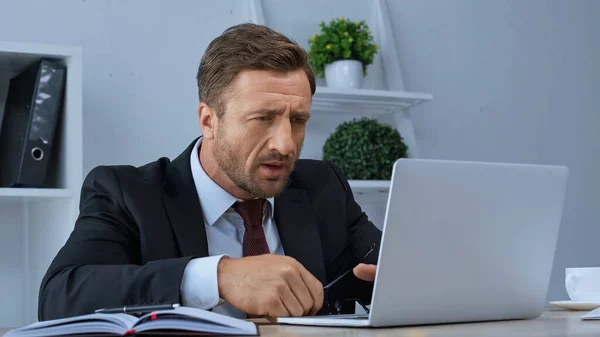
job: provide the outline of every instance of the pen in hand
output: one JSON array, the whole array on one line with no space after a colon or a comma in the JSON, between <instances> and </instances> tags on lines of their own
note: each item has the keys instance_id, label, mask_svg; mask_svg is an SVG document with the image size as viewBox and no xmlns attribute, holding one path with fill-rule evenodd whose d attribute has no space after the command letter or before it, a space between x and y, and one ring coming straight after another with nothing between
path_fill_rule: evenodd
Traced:
<instances>
[{"instance_id":1,"label":"pen in hand","mask_svg":"<svg viewBox=\"0 0 600 337\"><path fill-rule=\"evenodd\" d=\"M177 303L175 304L149 305L134 305L118 307L106 308L99 309L95 310L95 313L122 313L129 314L133 313L150 312L160 310L167 310L176 308L181 305Z\"/></svg>"},{"instance_id":2,"label":"pen in hand","mask_svg":"<svg viewBox=\"0 0 600 337\"><path fill-rule=\"evenodd\" d=\"M355 268L351 268L335 279L323 287L324 290L326 290L332 286L354 269ZM369 249L366 253L356 264L357 265L361 263L373 252L375 248L375 244L371 244L370 248Z\"/></svg>"}]
</instances>

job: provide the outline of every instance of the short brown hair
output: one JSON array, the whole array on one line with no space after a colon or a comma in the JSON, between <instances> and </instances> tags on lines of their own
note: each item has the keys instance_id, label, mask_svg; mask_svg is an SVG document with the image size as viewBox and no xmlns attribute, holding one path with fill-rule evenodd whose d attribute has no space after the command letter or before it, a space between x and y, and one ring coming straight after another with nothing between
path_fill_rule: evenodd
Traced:
<instances>
[{"instance_id":1,"label":"short brown hair","mask_svg":"<svg viewBox=\"0 0 600 337\"><path fill-rule=\"evenodd\" d=\"M198 95L200 100L212 106L219 117L224 113L225 107L222 96L224 91L231 83L239 72L243 70L268 70L285 72L303 69L308 78L312 94L315 94L315 76L308 62L308 56L305 50L297 43L284 35L265 26L249 23L245 23L228 28L218 37L211 41L201 60L197 73Z\"/></svg>"}]
</instances>

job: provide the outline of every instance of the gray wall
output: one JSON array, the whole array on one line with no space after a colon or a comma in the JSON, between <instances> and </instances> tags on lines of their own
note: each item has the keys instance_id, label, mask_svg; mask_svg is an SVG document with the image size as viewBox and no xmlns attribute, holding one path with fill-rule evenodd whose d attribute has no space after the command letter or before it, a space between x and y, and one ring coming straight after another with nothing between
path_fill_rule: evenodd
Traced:
<instances>
[{"instance_id":1,"label":"gray wall","mask_svg":"<svg viewBox=\"0 0 600 337\"><path fill-rule=\"evenodd\" d=\"M570 169L570 179L548 299L567 299L564 287L564 268L570 266L600 266L600 178L600 132L600 1L592 0L563 1L519 0L486 1L474 0L446 1L399 1L391 0L390 4L406 87L412 89L434 92L434 101L416 109L413 113L417 143L422 157L452 159L502 161L567 165Z\"/></svg>"},{"instance_id":2,"label":"gray wall","mask_svg":"<svg viewBox=\"0 0 600 337\"><path fill-rule=\"evenodd\" d=\"M600 170L598 125L600 121L598 94L600 87L600 1L590 0L565 1L521 0L484 1L476 0L389 0L389 4L407 90L433 92L435 100L415 109L413 113L419 150L423 157L569 165L571 174L549 299L564 299L563 275L565 266L600 265L600 207L596 206L600 181L596 175ZM245 20L243 0L210 1L106 0L0 0L0 40L83 45L84 52L84 172L96 165L118 163L140 164L164 156L174 157L199 132L196 116L195 68L208 42L227 27ZM293 13L301 20L311 16L311 6L304 6L306 13Z\"/></svg>"}]
</instances>

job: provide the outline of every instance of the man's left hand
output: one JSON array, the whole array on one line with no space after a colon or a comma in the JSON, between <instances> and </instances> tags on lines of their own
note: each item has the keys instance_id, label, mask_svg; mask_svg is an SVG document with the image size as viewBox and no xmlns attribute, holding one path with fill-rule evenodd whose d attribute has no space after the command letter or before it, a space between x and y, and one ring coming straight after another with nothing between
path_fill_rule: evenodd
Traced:
<instances>
[{"instance_id":1,"label":"man's left hand","mask_svg":"<svg viewBox=\"0 0 600 337\"><path fill-rule=\"evenodd\" d=\"M354 273L356 277L362 280L367 281L373 281L375 280L376 270L377 265L360 263L360 264L356 266L353 270Z\"/></svg>"}]
</instances>

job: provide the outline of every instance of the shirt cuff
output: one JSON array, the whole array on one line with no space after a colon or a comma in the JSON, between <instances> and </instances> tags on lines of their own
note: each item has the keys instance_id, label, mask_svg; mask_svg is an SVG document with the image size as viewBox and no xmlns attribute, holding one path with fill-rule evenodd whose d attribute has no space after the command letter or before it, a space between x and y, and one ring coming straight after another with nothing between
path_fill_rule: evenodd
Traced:
<instances>
[{"instance_id":1,"label":"shirt cuff","mask_svg":"<svg viewBox=\"0 0 600 337\"><path fill-rule=\"evenodd\" d=\"M217 255L208 257L192 259L186 266L181 283L180 290L182 301L182 305L202 309L212 309L220 303L218 287L217 269L219 261L226 255Z\"/></svg>"}]
</instances>

